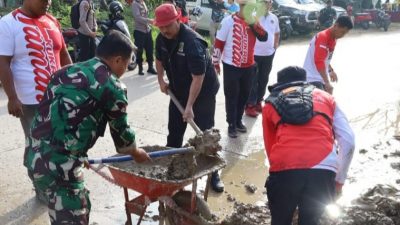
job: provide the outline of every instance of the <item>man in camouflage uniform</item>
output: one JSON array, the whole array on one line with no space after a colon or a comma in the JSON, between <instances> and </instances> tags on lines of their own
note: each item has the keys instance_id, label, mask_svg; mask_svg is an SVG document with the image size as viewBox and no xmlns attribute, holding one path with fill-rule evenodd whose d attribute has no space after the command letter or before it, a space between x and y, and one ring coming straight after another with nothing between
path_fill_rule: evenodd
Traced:
<instances>
[{"instance_id":1,"label":"man in camouflage uniform","mask_svg":"<svg viewBox=\"0 0 400 225\"><path fill-rule=\"evenodd\" d=\"M125 86L119 79L125 71L130 62L133 46L130 40L122 34L117 32L112 32L102 39L97 50L96 57L87 61L64 68L56 72L50 82L31 126L31 135L27 144L28 152L25 165L31 173L35 185L42 190L45 190L49 198L48 205L51 224L72 224L87 225L89 221L89 214L91 206L89 198L89 192L84 186L83 169L87 156L87 152L95 143L98 137L103 135L108 121L113 140L118 152L132 155L137 162L147 161L149 157L143 149L136 147L134 131L129 127L126 109L128 104Z\"/></svg>"}]
</instances>

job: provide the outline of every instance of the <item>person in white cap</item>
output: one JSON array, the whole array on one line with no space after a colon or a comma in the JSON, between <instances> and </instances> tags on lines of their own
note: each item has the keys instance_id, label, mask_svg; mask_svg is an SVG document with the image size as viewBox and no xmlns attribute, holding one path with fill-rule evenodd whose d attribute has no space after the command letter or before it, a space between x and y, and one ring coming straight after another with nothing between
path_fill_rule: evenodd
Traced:
<instances>
[{"instance_id":1,"label":"person in white cap","mask_svg":"<svg viewBox=\"0 0 400 225\"><path fill-rule=\"evenodd\" d=\"M244 110L251 88L253 79L255 75L254 48L256 40L267 41L268 34L255 18L254 11L256 7L255 0L239 0L240 11L230 16L224 18L221 23L221 26L217 33L213 54L213 60L214 66L219 74L220 68L219 64L222 58L224 72L223 73L226 115L228 124L228 136L232 138L237 138L237 131L244 133L248 131L242 122L242 118Z\"/></svg>"},{"instance_id":2,"label":"person in white cap","mask_svg":"<svg viewBox=\"0 0 400 225\"><path fill-rule=\"evenodd\" d=\"M188 120L193 119L202 131L214 127L214 120L216 101L216 97L219 87L219 82L208 51L208 44L201 36L179 20L180 15L173 4L163 4L156 8L154 25L160 28L160 33L156 39L156 66L160 90L167 95L169 89L176 97L184 108L183 116L171 100L169 104L169 115L167 145L169 147L181 147ZM212 175L211 182L212 189L217 192L223 192L224 186L216 170ZM169 83L164 80L164 71L166 71Z\"/></svg>"}]
</instances>

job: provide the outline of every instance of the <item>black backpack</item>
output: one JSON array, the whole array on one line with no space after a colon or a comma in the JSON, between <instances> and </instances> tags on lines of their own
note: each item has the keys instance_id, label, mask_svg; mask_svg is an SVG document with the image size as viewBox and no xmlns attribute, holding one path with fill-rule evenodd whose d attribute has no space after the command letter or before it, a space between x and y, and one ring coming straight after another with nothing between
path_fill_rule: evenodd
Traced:
<instances>
[{"instance_id":1,"label":"black backpack","mask_svg":"<svg viewBox=\"0 0 400 225\"><path fill-rule=\"evenodd\" d=\"M79 29L80 25L79 21L80 15L80 3L84 0L79 0L78 2L71 7L70 16L71 24L74 29ZM89 14L88 12L86 20L87 21Z\"/></svg>"},{"instance_id":2,"label":"black backpack","mask_svg":"<svg viewBox=\"0 0 400 225\"><path fill-rule=\"evenodd\" d=\"M331 120L325 113L319 112L313 110L313 101L312 92L315 87L311 85L303 85L301 86L295 86L289 87L279 91L273 92L271 94L265 101L267 103L271 103L272 105L281 117L281 120L278 122L277 127L279 124L286 123L296 125L301 125L307 123L313 116L318 115L322 115L331 125Z\"/></svg>"}]
</instances>

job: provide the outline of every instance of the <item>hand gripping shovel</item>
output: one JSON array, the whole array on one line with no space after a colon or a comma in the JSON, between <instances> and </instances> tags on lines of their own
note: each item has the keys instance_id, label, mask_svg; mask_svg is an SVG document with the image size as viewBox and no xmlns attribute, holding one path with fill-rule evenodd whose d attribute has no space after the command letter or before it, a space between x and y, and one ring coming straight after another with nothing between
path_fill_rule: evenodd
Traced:
<instances>
[{"instance_id":1,"label":"hand gripping shovel","mask_svg":"<svg viewBox=\"0 0 400 225\"><path fill-rule=\"evenodd\" d=\"M168 90L168 94L175 105L181 113L182 114L184 113L184 109L178 100L169 88ZM191 117L188 121L188 122L195 131L197 135L203 135L203 133L200 128L196 125L192 118Z\"/></svg>"}]
</instances>

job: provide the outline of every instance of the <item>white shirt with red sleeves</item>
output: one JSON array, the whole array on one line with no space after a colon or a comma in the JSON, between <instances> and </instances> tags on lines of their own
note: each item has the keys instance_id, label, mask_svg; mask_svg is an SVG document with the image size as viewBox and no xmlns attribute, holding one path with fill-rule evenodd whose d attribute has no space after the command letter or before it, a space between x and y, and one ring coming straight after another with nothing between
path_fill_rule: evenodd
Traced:
<instances>
[{"instance_id":1,"label":"white shirt with red sleeves","mask_svg":"<svg viewBox=\"0 0 400 225\"><path fill-rule=\"evenodd\" d=\"M256 40L256 36L255 35L245 20L240 17L236 14L233 15L226 17L222 20L220 28L217 32L216 39L225 43L222 53L222 61L227 64L232 65L236 67L243 68L251 67L254 63L254 48Z\"/></svg>"},{"instance_id":2,"label":"white shirt with red sleeves","mask_svg":"<svg viewBox=\"0 0 400 225\"><path fill-rule=\"evenodd\" d=\"M307 73L307 81L312 82L318 81L324 83L321 74L317 71L321 70L325 70L327 75L329 72L329 67L330 63L335 47L336 43L336 39L331 36L331 28L329 28L320 32L314 36L310 43L306 58L303 66Z\"/></svg>"},{"instance_id":3,"label":"white shirt with red sleeves","mask_svg":"<svg viewBox=\"0 0 400 225\"><path fill-rule=\"evenodd\" d=\"M16 92L19 99L23 104L38 104L42 97L52 74L60 68L60 52L65 46L64 40L61 33L59 23L55 18L48 14L35 18L31 18L23 14L21 10L17 9L0 19L0 55L5 56L12 56L11 64L10 66L13 76Z\"/></svg>"}]
</instances>

